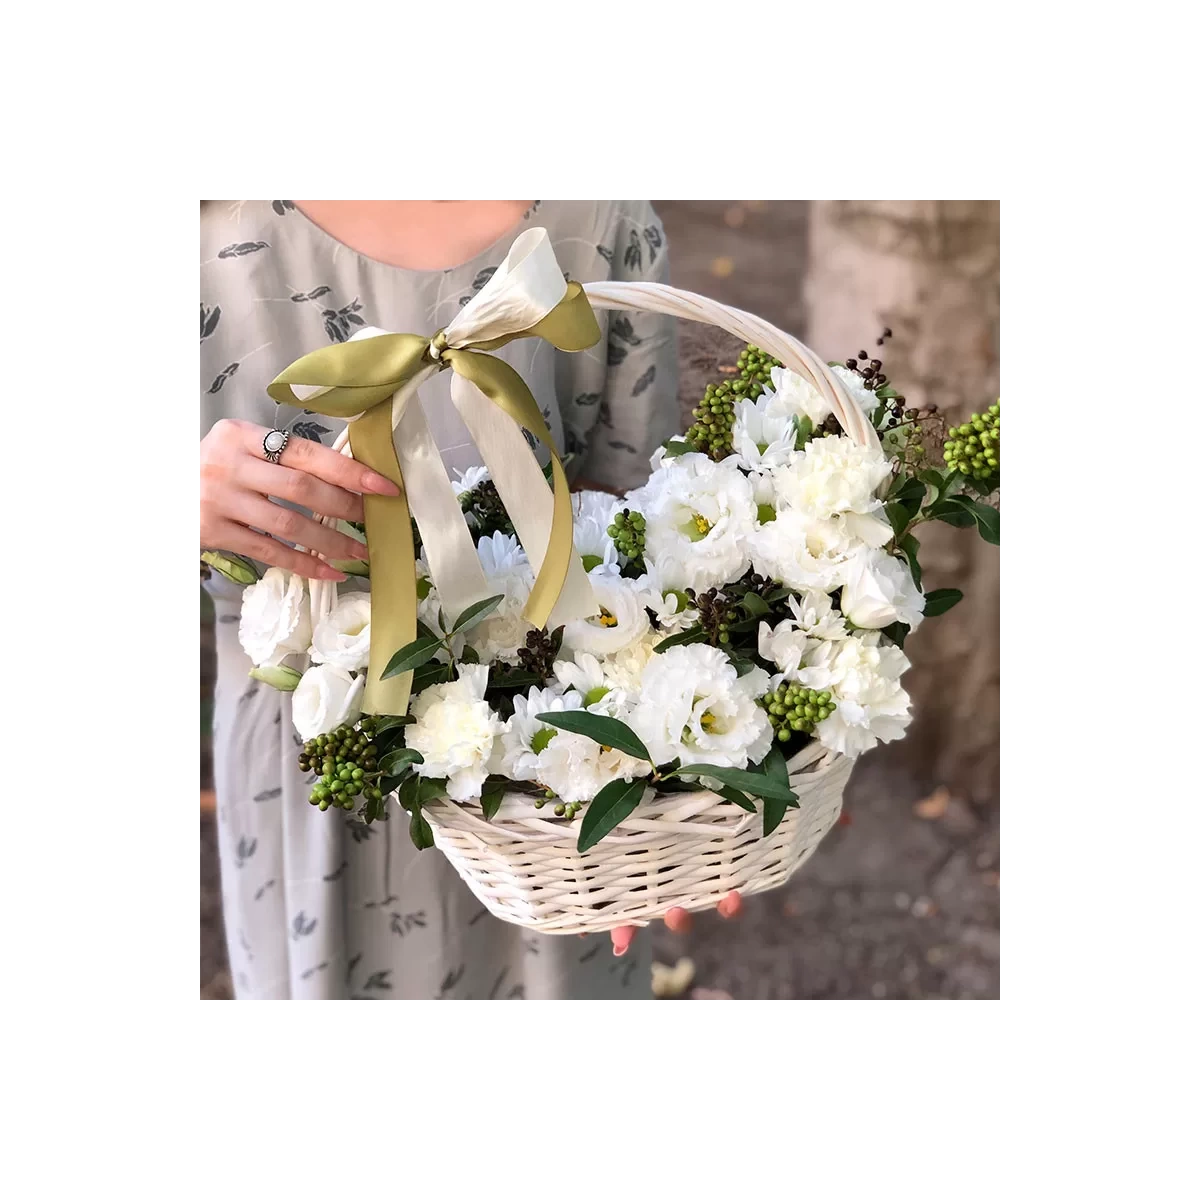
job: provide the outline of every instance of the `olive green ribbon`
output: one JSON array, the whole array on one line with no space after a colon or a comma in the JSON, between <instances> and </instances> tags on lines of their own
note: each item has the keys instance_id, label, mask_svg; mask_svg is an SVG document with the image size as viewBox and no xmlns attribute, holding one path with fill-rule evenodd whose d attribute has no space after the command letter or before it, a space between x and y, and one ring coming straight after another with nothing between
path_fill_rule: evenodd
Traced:
<instances>
[{"instance_id":1,"label":"olive green ribbon","mask_svg":"<svg viewBox=\"0 0 1200 1200\"><path fill-rule=\"evenodd\" d=\"M548 539L539 566L536 546L524 546L538 573L523 614L534 626L545 627L575 562L572 513L568 481L550 432L526 383L508 363L488 353L518 338L539 337L562 351L581 351L595 344L601 335L595 316L580 283L570 282L562 299L529 328L449 348L444 330L429 338L405 333L384 333L321 348L291 363L266 389L273 400L349 421L349 440L354 459L395 483L401 492L395 497L368 494L363 497L372 594L370 652L363 712L403 716L411 689L411 671L383 680L381 674L396 651L417 637L416 564L410 517L415 515L428 554L432 539L461 540L466 523L431 441L429 445L444 486L433 495L410 499L393 435L424 378L447 368L476 388L499 411L548 449L552 468L553 490L548 489L533 451L522 436L506 441L499 453L527 455L536 470L538 495L513 496L513 503L553 507ZM481 455L490 467L498 451L487 445L467 421ZM443 609L456 616L464 598L441 594ZM292 387L320 389L298 397ZM476 558L472 564L479 579L482 575ZM429 441L423 415L418 420ZM429 557L435 587L439 581Z\"/></svg>"}]
</instances>

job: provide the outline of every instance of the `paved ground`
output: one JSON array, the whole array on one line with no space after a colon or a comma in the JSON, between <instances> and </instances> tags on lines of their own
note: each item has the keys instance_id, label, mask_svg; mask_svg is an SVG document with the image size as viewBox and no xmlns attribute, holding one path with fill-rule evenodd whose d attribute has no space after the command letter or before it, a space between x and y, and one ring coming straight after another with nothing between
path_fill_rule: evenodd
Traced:
<instances>
[{"instance_id":1,"label":"paved ground","mask_svg":"<svg viewBox=\"0 0 1200 1200\"><path fill-rule=\"evenodd\" d=\"M740 922L723 922L712 913L699 915L692 933L682 938L659 927L653 934L657 959L672 965L686 954L696 965L692 998L782 999L795 998L996 998L999 994L999 812L936 793L937 779L915 777L883 749L867 756L857 765L846 795L846 823L834 829L806 867L786 887L751 900ZM673 283L756 312L803 335L800 283L807 218L803 204L772 202L758 209L743 202L655 202L665 222L673 260ZM214 999L230 997L221 926L214 823L201 815L201 996ZM681 326L681 408L689 409L718 362L728 361L732 342L695 326Z\"/></svg>"}]
</instances>

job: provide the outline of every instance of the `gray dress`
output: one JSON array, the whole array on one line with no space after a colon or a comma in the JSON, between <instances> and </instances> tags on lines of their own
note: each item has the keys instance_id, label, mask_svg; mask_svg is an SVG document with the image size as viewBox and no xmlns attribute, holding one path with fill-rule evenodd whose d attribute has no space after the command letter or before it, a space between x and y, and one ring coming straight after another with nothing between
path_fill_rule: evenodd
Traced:
<instances>
[{"instance_id":1,"label":"gray dress","mask_svg":"<svg viewBox=\"0 0 1200 1200\"><path fill-rule=\"evenodd\" d=\"M613 958L607 935L582 939L537 935L490 917L437 850L414 851L403 818L364 827L357 819L312 808L295 758L300 740L291 724L290 696L249 680L250 663L237 640L241 590L214 581L218 659L213 741L224 914L233 980L238 999L456 999L649 998L649 938L640 935L624 958ZM269 401L265 386L285 365L320 345L344 341L363 325L432 335L482 287L519 233L536 224L547 228L564 274L584 282L605 279L666 281L668 264L661 224L647 201L536 202L516 229L467 263L447 270L402 270L368 259L329 237L288 201L216 201L201 207L201 433L223 417L239 417L331 445L342 423ZM597 311L603 335L597 346L580 354L562 354L538 339L519 340L498 351L528 383L575 475L625 490L644 481L653 449L677 429L675 342L669 317ZM423 387L421 400L451 475L480 461L448 397L448 372Z\"/></svg>"}]
</instances>

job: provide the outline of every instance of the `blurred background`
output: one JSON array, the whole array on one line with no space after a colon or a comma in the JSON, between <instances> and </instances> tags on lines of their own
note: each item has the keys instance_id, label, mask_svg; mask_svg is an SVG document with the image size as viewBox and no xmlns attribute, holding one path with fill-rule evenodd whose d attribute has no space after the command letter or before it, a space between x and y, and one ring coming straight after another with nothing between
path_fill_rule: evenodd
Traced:
<instances>
[{"instance_id":1,"label":"blurred background","mask_svg":"<svg viewBox=\"0 0 1200 1200\"><path fill-rule=\"evenodd\" d=\"M904 678L916 715L905 739L862 756L848 785L842 821L788 886L751 899L738 923L701 913L686 937L655 927L656 990L664 998L719 999L862 998L998 998L999 985L999 551L970 532L935 523L921 535L925 588L959 587L966 597L956 608L926 625L905 646L914 667ZM995 401L999 394L999 202L984 201L653 201L666 227L674 284L756 313L803 340L829 361L870 350L885 325L894 334L881 353L888 376L912 403L936 403L953 422ZM201 997L232 998L222 926L208 737L215 666L209 601L201 592ZM741 346L722 331L680 322L680 429L692 423L691 409L721 365L733 363Z\"/></svg>"}]
</instances>

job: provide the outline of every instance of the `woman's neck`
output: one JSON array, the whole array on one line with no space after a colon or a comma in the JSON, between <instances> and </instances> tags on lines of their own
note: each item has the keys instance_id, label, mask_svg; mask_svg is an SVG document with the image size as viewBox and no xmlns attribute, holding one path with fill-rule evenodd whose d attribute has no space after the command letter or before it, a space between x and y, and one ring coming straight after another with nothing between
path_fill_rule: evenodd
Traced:
<instances>
[{"instance_id":1,"label":"woman's neck","mask_svg":"<svg viewBox=\"0 0 1200 1200\"><path fill-rule=\"evenodd\" d=\"M420 270L447 269L469 261L510 231L515 230L533 201L342 201L300 200L293 202L304 215L327 234L362 255L395 267Z\"/></svg>"}]
</instances>

